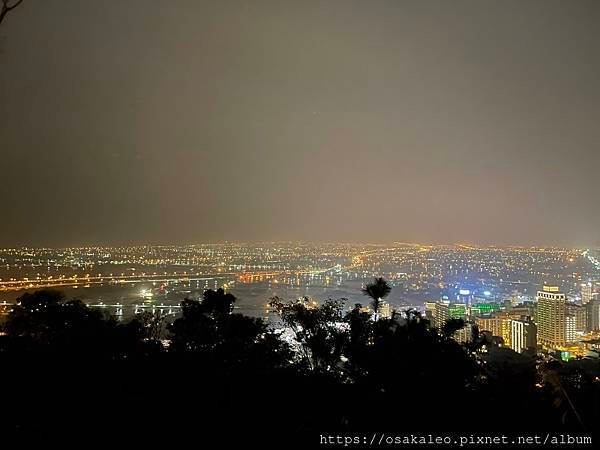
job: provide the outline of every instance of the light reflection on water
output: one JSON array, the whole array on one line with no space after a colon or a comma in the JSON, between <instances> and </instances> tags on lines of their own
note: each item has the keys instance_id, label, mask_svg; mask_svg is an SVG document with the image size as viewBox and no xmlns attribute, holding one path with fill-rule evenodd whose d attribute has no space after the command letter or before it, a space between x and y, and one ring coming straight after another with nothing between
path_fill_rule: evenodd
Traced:
<instances>
[{"instance_id":1,"label":"light reflection on water","mask_svg":"<svg viewBox=\"0 0 600 450\"><path fill-rule=\"evenodd\" d=\"M106 311L115 315L116 309L112 305L120 304L124 306L122 315L126 318L134 315L135 305L145 305L149 311L154 306L157 310L162 305L170 306L177 305L185 298L200 299L205 289L215 289L221 286L225 280L214 279L209 281L197 281L165 283L161 290L161 283L143 282L127 284L99 285L72 287L64 287L60 289L68 299L79 299L90 305L107 304ZM270 299L277 296L285 300L292 300L306 296L319 300L347 298L347 307L351 308L355 303L367 304L369 300L360 293L364 281L354 279L335 283L325 283L319 280L312 280L304 284L276 283L269 281L262 281L251 283L232 283L228 291L237 297L235 312L257 317L262 317L270 320L268 305ZM391 304L398 307L407 307L410 303L423 304L418 300L408 301L392 291L388 299ZM0 301L13 302L26 291L2 293Z\"/></svg>"}]
</instances>

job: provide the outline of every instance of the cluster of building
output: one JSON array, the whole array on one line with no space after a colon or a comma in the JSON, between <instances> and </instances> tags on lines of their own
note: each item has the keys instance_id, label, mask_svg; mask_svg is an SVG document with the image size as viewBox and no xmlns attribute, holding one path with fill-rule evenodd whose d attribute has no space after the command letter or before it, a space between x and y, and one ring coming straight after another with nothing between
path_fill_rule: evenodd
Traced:
<instances>
[{"instance_id":1,"label":"cluster of building","mask_svg":"<svg viewBox=\"0 0 600 450\"><path fill-rule=\"evenodd\" d=\"M600 342L600 283L589 282L581 285L581 298L571 301L558 287L545 285L537 294L534 301L526 301L518 304L508 301L503 304L483 303L468 298L462 302L443 300L425 303L425 313L435 327L441 328L448 319L456 318L465 320L465 327L457 332L454 337L459 341L466 342L473 338L475 326L478 333L487 333L497 345L510 348L519 353L535 353L542 352L556 354L564 359L576 355L589 355L590 350L598 350Z\"/></svg>"}]
</instances>

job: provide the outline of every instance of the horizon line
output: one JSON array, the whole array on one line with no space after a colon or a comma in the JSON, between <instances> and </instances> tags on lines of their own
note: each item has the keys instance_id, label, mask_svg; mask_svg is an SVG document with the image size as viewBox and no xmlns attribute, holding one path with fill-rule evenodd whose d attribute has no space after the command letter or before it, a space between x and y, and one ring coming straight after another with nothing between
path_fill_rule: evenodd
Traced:
<instances>
[{"instance_id":1,"label":"horizon line","mask_svg":"<svg viewBox=\"0 0 600 450\"><path fill-rule=\"evenodd\" d=\"M438 242L434 243L428 242L386 241L362 241L298 240L218 240L214 241L176 243L144 242L139 242L127 244L107 243L83 243L68 245L37 245L25 244L0 246L0 251L14 249L53 249L57 250L64 249L99 248L123 248L146 247L178 247L201 246L235 245L246 246L266 244L275 245L288 244L311 245L355 245L378 246L390 245L424 247L460 247L478 249L492 248L539 249L550 248L554 249L587 250L597 248L593 246L573 246L554 244L512 244L457 242Z\"/></svg>"}]
</instances>

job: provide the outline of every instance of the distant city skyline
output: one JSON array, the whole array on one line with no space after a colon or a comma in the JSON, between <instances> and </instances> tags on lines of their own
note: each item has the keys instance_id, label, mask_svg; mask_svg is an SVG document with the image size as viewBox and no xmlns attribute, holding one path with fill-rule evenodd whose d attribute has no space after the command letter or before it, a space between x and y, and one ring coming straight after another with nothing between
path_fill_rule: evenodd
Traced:
<instances>
[{"instance_id":1,"label":"distant city skyline","mask_svg":"<svg viewBox=\"0 0 600 450\"><path fill-rule=\"evenodd\" d=\"M157 2L151 9L145 0L122 0L116 9L102 3L61 0L59 7L55 2L24 1L0 26L0 245L61 246L95 244L168 243L242 241L380 242L453 243L595 247L600 243L599 127L600 107L600 1L355 1Z\"/></svg>"},{"instance_id":2,"label":"distant city skyline","mask_svg":"<svg viewBox=\"0 0 600 450\"><path fill-rule=\"evenodd\" d=\"M490 446L593 447L600 413L600 0L156 0L80 1L0 0L0 365L5 368L0 417L0 443L82 445L91 442L127 446L232 448L441 446L449 448Z\"/></svg>"},{"instance_id":3,"label":"distant city skyline","mask_svg":"<svg viewBox=\"0 0 600 450\"><path fill-rule=\"evenodd\" d=\"M71 244L51 245L18 244L10 245L0 245L0 249L17 248L23 248L40 249L44 248L53 249L86 248L145 247L192 246L221 245L250 245L273 244L324 245L361 245L374 246L401 245L429 247L469 247L473 249L491 249L495 248L502 249L541 249L548 248L576 250L600 250L600 244L588 246L583 245L531 244L530 245L516 244L477 243L467 242L425 242L392 240L388 241L361 241L357 240L351 241L292 239L270 240L243 240L223 239L221 240L176 242L172 241L152 242L133 241L113 242L76 242Z\"/></svg>"}]
</instances>

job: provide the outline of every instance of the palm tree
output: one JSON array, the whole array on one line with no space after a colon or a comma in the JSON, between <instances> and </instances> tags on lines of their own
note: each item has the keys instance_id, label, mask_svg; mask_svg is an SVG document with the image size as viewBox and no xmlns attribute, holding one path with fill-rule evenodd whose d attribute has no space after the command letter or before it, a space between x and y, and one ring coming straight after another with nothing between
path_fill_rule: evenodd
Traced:
<instances>
[{"instance_id":1,"label":"palm tree","mask_svg":"<svg viewBox=\"0 0 600 450\"><path fill-rule=\"evenodd\" d=\"M391 291L391 287L385 279L381 277L374 279L374 282L367 284L362 290L363 294L370 297L372 300L371 304L373 308L374 314L374 320L377 322L382 299L388 296Z\"/></svg>"}]
</instances>

